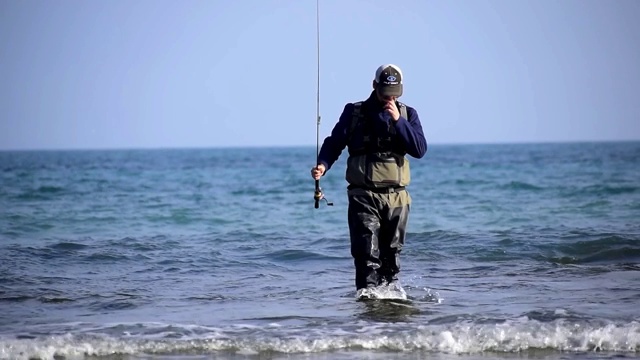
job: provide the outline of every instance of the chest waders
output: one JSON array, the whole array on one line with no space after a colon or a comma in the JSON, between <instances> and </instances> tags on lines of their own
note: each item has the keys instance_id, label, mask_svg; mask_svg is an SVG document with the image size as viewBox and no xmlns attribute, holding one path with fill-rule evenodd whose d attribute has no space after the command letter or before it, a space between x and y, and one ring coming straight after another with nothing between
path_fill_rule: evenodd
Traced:
<instances>
[{"instance_id":1,"label":"chest waders","mask_svg":"<svg viewBox=\"0 0 640 360\"><path fill-rule=\"evenodd\" d=\"M351 245L351 254L354 260L356 289L369 288L396 281L400 268L400 254L404 243L411 199L405 188L410 182L409 162L404 155L385 150L380 144L390 144L393 125L390 126L390 135L383 139L372 131L364 131L367 124L361 107L362 103L355 103L354 112L348 139L349 144L353 132L358 125L362 126L363 144L360 148L349 148L349 157L347 164L346 179L349 183L348 197L349 201L348 217ZM399 109L403 118L408 119L406 105L400 104Z\"/></svg>"}]
</instances>

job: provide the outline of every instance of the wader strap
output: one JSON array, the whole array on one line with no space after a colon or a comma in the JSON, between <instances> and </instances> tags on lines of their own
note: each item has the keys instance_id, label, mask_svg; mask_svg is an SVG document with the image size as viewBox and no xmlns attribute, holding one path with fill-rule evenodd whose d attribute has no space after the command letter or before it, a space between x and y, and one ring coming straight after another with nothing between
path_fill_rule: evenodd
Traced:
<instances>
[{"instance_id":1,"label":"wader strap","mask_svg":"<svg viewBox=\"0 0 640 360\"><path fill-rule=\"evenodd\" d=\"M406 106L405 104L398 102L399 106L400 115L408 121L409 120L408 117Z\"/></svg>"},{"instance_id":2,"label":"wader strap","mask_svg":"<svg viewBox=\"0 0 640 360\"><path fill-rule=\"evenodd\" d=\"M347 140L347 145L348 145L352 137L352 135L359 121L362 116L361 108L362 104L362 102L358 102L354 103L354 109L352 115L352 119L349 130Z\"/></svg>"}]
</instances>

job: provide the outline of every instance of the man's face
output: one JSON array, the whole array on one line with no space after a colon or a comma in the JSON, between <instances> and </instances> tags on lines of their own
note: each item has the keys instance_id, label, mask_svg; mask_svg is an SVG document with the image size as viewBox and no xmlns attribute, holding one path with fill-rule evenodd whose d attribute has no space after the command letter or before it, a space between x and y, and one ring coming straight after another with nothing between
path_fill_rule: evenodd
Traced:
<instances>
[{"instance_id":1,"label":"man's face","mask_svg":"<svg viewBox=\"0 0 640 360\"><path fill-rule=\"evenodd\" d=\"M396 96L387 96L383 95L378 91L376 89L376 93L379 101L384 102L388 102L397 100L398 97Z\"/></svg>"}]
</instances>

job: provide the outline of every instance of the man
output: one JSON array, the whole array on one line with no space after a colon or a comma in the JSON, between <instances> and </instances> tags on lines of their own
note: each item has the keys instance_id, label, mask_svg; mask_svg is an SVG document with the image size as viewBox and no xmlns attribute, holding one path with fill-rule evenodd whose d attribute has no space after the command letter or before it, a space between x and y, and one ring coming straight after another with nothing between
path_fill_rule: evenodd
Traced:
<instances>
[{"instance_id":1,"label":"man","mask_svg":"<svg viewBox=\"0 0 640 360\"><path fill-rule=\"evenodd\" d=\"M355 285L360 297L364 289L394 282L400 269L399 256L404 244L406 227L411 203L411 198L406 188L410 181L409 162L405 155L419 159L425 155L428 147L416 109L396 101L403 93L403 76L399 67L392 64L384 64L377 69L373 83L373 90L366 101L346 104L343 111L330 136L326 137L318 155L318 164L310 170L313 179L317 180L326 173L337 160L344 149L348 146L349 156L347 162L346 179L348 183L348 221L351 243L351 251L355 267Z\"/></svg>"}]
</instances>

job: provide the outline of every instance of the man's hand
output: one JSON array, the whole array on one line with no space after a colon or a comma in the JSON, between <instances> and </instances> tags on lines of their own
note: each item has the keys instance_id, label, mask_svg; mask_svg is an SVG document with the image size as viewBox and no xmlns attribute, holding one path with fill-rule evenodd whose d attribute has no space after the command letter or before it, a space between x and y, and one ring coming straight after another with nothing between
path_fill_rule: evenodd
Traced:
<instances>
[{"instance_id":1,"label":"man's hand","mask_svg":"<svg viewBox=\"0 0 640 360\"><path fill-rule=\"evenodd\" d=\"M319 180L321 176L325 173L326 169L324 165L321 164L316 166L311 169L311 175L313 179L318 180Z\"/></svg>"},{"instance_id":2,"label":"man's hand","mask_svg":"<svg viewBox=\"0 0 640 360\"><path fill-rule=\"evenodd\" d=\"M385 111L391 116L394 121L398 121L400 117L400 113L396 105L396 104L395 100L387 100L384 106Z\"/></svg>"}]
</instances>

